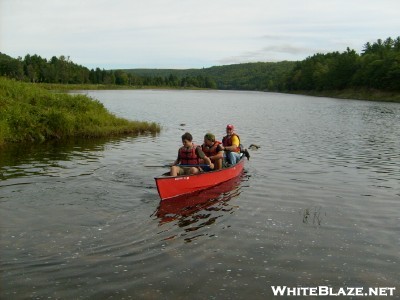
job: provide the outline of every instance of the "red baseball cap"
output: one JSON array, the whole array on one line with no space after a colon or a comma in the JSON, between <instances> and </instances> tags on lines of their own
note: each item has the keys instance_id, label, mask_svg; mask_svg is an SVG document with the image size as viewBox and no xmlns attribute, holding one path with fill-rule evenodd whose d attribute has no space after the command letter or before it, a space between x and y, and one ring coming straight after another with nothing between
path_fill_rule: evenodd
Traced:
<instances>
[{"instance_id":1,"label":"red baseball cap","mask_svg":"<svg viewBox=\"0 0 400 300\"><path fill-rule=\"evenodd\" d=\"M227 129L229 129L234 130L234 126L232 124L228 124L226 128Z\"/></svg>"}]
</instances>

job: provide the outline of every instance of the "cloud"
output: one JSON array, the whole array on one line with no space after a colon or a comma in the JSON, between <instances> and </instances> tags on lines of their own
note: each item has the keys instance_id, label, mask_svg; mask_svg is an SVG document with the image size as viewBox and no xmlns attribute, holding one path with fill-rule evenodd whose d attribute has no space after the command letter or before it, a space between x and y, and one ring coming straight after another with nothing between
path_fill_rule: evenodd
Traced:
<instances>
[{"instance_id":1,"label":"cloud","mask_svg":"<svg viewBox=\"0 0 400 300\"><path fill-rule=\"evenodd\" d=\"M227 57L220 60L219 61L220 64L231 64L247 62L274 62L286 60L298 60L299 57L306 57L316 52L321 52L319 51L315 51L312 49L304 47L291 45L287 44L278 44L264 47L261 49L254 51L248 51L236 56Z\"/></svg>"},{"instance_id":2,"label":"cloud","mask_svg":"<svg viewBox=\"0 0 400 300\"><path fill-rule=\"evenodd\" d=\"M202 0L154 0L140 1L120 0L116 1L104 0L42 0L38 2L27 0L0 0L0 50L14 57L35 53L45 57L64 54L70 56L73 61L86 66L110 68L118 66L163 67L199 67L225 63L255 61L300 60L316 52L344 51L347 46L359 50L365 42L397 35L400 21L396 14L400 9L400 2L396 0L354 0L350 3L346 0L301 0L297 1L287 0L276 1L268 0Z\"/></svg>"}]
</instances>

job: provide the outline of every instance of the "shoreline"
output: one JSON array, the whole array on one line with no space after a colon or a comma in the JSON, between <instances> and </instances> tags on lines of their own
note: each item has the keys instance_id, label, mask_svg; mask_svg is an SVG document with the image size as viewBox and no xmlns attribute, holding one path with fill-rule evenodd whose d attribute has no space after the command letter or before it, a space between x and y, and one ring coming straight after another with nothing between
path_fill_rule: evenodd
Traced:
<instances>
[{"instance_id":1,"label":"shoreline","mask_svg":"<svg viewBox=\"0 0 400 300\"><path fill-rule=\"evenodd\" d=\"M346 89L344 90L317 91L292 91L288 92L289 94L304 95L318 97L326 97L340 99L353 100L376 101L381 102L385 102L400 103L400 92L392 91L393 92L370 89L362 89L358 90L354 89Z\"/></svg>"},{"instance_id":2,"label":"shoreline","mask_svg":"<svg viewBox=\"0 0 400 300\"><path fill-rule=\"evenodd\" d=\"M400 103L400 91L385 91L373 89L344 89L346 90L306 91L302 90L298 91L263 91L266 92L274 92L286 94L306 95L307 96L324 97L353 100L361 100L372 101L389 102ZM223 91L224 89L214 89L190 87L153 86L140 86L118 85L87 84L62 84L40 83L30 83L28 84L36 85L50 91L61 92L66 92L76 90L153 90L218 90ZM236 90L226 89L229 91L258 91L256 90Z\"/></svg>"},{"instance_id":3,"label":"shoreline","mask_svg":"<svg viewBox=\"0 0 400 300\"><path fill-rule=\"evenodd\" d=\"M188 87L184 87L162 86L141 86L123 85L119 85L87 84L64 84L42 83L27 83L29 84L36 85L46 90L60 92L65 92L77 90L146 90L151 89L166 90L212 90L208 88Z\"/></svg>"}]
</instances>

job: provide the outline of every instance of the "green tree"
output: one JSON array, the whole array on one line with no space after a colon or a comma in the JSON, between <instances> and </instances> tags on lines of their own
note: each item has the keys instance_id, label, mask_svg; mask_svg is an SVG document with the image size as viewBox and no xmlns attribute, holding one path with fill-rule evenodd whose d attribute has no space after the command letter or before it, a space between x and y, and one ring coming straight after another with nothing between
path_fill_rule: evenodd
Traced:
<instances>
[{"instance_id":1,"label":"green tree","mask_svg":"<svg viewBox=\"0 0 400 300\"><path fill-rule=\"evenodd\" d=\"M115 84L120 85L128 85L129 81L129 77L128 77L127 73L124 72L120 70L118 70L114 72L115 78Z\"/></svg>"},{"instance_id":2,"label":"green tree","mask_svg":"<svg viewBox=\"0 0 400 300\"><path fill-rule=\"evenodd\" d=\"M20 80L23 80L24 76L23 65L22 60L21 58L15 59L7 55L3 54L0 51L0 75L5 76L6 76Z\"/></svg>"}]
</instances>

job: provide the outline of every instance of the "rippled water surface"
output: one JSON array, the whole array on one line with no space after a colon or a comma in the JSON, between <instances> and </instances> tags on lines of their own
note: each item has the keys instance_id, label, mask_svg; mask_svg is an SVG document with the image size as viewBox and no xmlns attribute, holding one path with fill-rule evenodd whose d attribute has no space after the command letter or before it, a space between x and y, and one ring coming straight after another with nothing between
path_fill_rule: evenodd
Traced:
<instances>
[{"instance_id":1,"label":"rippled water surface","mask_svg":"<svg viewBox=\"0 0 400 300\"><path fill-rule=\"evenodd\" d=\"M0 295L1 299L229 299L266 299L272 296L271 286L396 287L395 295L399 297L400 239L400 104L341 100L269 93L213 91L140 91L97 91L83 92L100 101L115 114L126 118L159 122L164 127L159 135L37 145L11 146L0 150L0 174L1 276ZM150 166L167 164L175 159L181 135L189 130L200 143L205 132L210 131L222 138L226 123L234 123L244 145L258 144L261 148L250 151L251 156L241 177L205 192L176 201L160 202L153 178L167 170Z\"/></svg>"}]
</instances>

